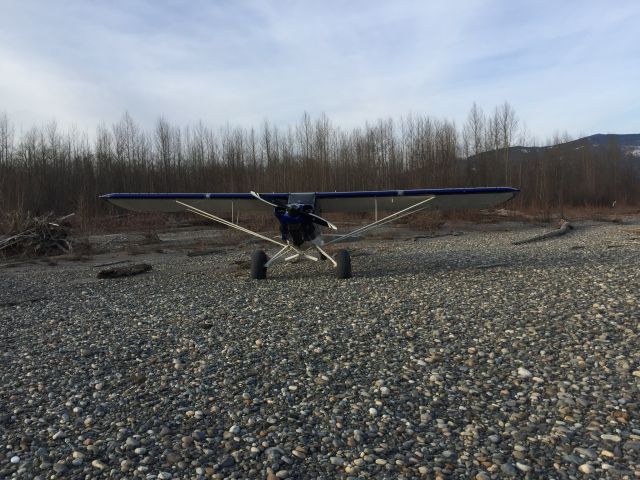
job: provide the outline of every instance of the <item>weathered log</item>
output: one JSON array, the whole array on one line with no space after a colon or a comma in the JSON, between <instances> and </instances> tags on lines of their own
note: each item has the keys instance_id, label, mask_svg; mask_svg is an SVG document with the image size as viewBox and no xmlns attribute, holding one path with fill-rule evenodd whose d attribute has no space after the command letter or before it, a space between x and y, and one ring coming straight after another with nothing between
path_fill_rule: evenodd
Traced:
<instances>
[{"instance_id":1,"label":"weathered log","mask_svg":"<svg viewBox=\"0 0 640 480\"><path fill-rule=\"evenodd\" d=\"M137 275L151 270L152 266L148 264L142 263L128 266L110 268L108 269L102 270L98 273L97 277L102 279L107 278L116 278Z\"/></svg>"},{"instance_id":2,"label":"weathered log","mask_svg":"<svg viewBox=\"0 0 640 480\"><path fill-rule=\"evenodd\" d=\"M565 234L574 227L566 220L562 220L559 229L539 235L533 237L528 239L513 242L513 245L518 245L530 243L543 240L550 238L557 237Z\"/></svg>"},{"instance_id":3,"label":"weathered log","mask_svg":"<svg viewBox=\"0 0 640 480\"><path fill-rule=\"evenodd\" d=\"M93 266L94 268L107 267L111 266L131 262L128 260L123 260L119 261L115 261L101 264L99 264Z\"/></svg>"}]
</instances>

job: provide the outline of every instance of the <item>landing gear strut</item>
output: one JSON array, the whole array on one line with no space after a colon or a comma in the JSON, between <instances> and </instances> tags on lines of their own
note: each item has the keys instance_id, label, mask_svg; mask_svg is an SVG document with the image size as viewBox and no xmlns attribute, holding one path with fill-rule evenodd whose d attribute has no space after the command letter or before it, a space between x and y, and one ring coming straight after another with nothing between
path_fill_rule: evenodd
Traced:
<instances>
[{"instance_id":1,"label":"landing gear strut","mask_svg":"<svg viewBox=\"0 0 640 480\"><path fill-rule=\"evenodd\" d=\"M303 255L307 258L316 261L319 259L301 252L290 257L284 258L285 253L290 247L286 247L286 251L284 248L279 252L270 260L264 251L260 250L256 251L252 254L251 265L251 279L266 279L268 267L278 259L293 260ZM324 257L332 262L336 269L336 277L340 279L347 279L352 277L351 257L349 251L344 249L338 251L333 258L326 255L324 251L318 248L321 258Z\"/></svg>"}]
</instances>

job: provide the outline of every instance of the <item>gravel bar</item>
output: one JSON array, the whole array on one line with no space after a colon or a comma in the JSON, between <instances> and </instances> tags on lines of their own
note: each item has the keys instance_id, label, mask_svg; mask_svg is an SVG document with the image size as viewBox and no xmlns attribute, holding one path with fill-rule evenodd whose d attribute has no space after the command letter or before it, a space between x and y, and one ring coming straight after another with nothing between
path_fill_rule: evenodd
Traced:
<instances>
[{"instance_id":1,"label":"gravel bar","mask_svg":"<svg viewBox=\"0 0 640 480\"><path fill-rule=\"evenodd\" d=\"M94 265L107 261L102 256L89 262L58 262L57 267L40 264L0 269L0 478L133 478L156 479L203 478L436 478L510 478L640 478L640 241L636 226L584 222L562 238L516 247L511 242L545 231L540 227L500 232L466 231L456 235L402 241L381 240L352 244L354 279L336 280L328 261L273 267L266 281L248 280L248 248L222 249L219 254L187 258L184 252L138 255L135 260L154 264L151 273L121 279L97 280Z\"/></svg>"}]
</instances>

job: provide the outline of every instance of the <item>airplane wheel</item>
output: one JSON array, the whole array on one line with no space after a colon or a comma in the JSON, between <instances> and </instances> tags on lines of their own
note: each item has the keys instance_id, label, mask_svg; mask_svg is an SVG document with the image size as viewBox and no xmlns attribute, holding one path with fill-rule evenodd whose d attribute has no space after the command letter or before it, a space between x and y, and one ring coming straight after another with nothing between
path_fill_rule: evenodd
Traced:
<instances>
[{"instance_id":1,"label":"airplane wheel","mask_svg":"<svg viewBox=\"0 0 640 480\"><path fill-rule=\"evenodd\" d=\"M267 268L264 266L268 259L268 258L264 251L258 250L253 253L251 263L251 279L266 279Z\"/></svg>"},{"instance_id":2,"label":"airplane wheel","mask_svg":"<svg viewBox=\"0 0 640 480\"><path fill-rule=\"evenodd\" d=\"M338 279L346 279L352 277L351 259L349 251L342 249L337 252L335 259L337 263L336 274Z\"/></svg>"}]
</instances>

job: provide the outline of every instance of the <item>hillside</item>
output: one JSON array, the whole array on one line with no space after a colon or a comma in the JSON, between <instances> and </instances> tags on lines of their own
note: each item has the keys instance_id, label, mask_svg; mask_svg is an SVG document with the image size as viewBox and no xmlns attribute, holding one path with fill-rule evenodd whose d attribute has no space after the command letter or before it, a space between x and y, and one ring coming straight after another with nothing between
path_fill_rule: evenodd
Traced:
<instances>
[{"instance_id":1,"label":"hillside","mask_svg":"<svg viewBox=\"0 0 640 480\"><path fill-rule=\"evenodd\" d=\"M636 204L639 192L640 166L640 134L597 134L564 143L541 147L529 147L515 146L508 149L491 150L469 158L466 163L467 181L470 185L504 184L517 187L522 190L518 200L526 205L610 205L614 203Z\"/></svg>"},{"instance_id":2,"label":"hillside","mask_svg":"<svg viewBox=\"0 0 640 480\"><path fill-rule=\"evenodd\" d=\"M597 155L602 154L606 154L607 150L619 148L622 155L640 158L640 134L596 134L568 142L549 146L537 147L532 147L514 146L509 148L509 156L512 161L526 160L529 158L534 158L543 154L553 154L553 156L561 156L568 155L589 146L593 154ZM489 151L479 154L480 157L495 155L496 151Z\"/></svg>"}]
</instances>

